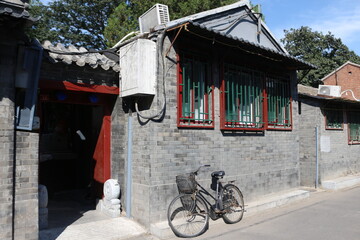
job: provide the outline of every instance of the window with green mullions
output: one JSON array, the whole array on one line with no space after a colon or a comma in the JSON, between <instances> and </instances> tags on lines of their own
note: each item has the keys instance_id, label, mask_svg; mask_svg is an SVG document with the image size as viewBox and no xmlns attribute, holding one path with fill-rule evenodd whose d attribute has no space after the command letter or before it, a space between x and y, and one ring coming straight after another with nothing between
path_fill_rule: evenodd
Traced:
<instances>
[{"instance_id":1,"label":"window with green mullions","mask_svg":"<svg viewBox=\"0 0 360 240\"><path fill-rule=\"evenodd\" d=\"M229 64L225 64L224 78L225 82L225 87L224 91L225 97L225 128L254 128L259 129L263 127L263 111L262 104L263 100L262 91L262 86L261 73Z\"/></svg>"},{"instance_id":2,"label":"window with green mullions","mask_svg":"<svg viewBox=\"0 0 360 240\"><path fill-rule=\"evenodd\" d=\"M327 109L323 112L325 113L326 125L326 129L343 129L343 111L341 110L329 109Z\"/></svg>"},{"instance_id":3,"label":"window with green mullions","mask_svg":"<svg viewBox=\"0 0 360 240\"><path fill-rule=\"evenodd\" d=\"M181 56L180 68L181 66L180 91L181 104L180 109L180 125L184 126L185 125L202 125L207 126L212 125L213 121L212 116L212 108L213 104L212 99L212 87L209 78L209 65L207 61L188 54Z\"/></svg>"},{"instance_id":4,"label":"window with green mullions","mask_svg":"<svg viewBox=\"0 0 360 240\"><path fill-rule=\"evenodd\" d=\"M352 144L359 144L360 142L360 112L358 111L351 111L349 112L348 113L349 132L349 143Z\"/></svg>"},{"instance_id":5,"label":"window with green mullions","mask_svg":"<svg viewBox=\"0 0 360 240\"><path fill-rule=\"evenodd\" d=\"M278 77L268 77L266 81L266 85L268 114L268 128L287 128L291 127L291 102L289 82L282 79Z\"/></svg>"}]
</instances>

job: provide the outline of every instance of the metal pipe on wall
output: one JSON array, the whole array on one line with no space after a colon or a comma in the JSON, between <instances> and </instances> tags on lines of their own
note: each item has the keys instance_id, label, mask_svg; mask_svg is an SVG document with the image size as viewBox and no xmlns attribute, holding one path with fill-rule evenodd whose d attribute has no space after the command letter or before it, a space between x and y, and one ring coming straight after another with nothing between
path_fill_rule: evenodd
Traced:
<instances>
[{"instance_id":1,"label":"metal pipe on wall","mask_svg":"<svg viewBox=\"0 0 360 240\"><path fill-rule=\"evenodd\" d=\"M318 188L319 170L319 161L318 156L319 158L318 154L319 156L318 151L319 151L318 134L318 127L315 127L315 136L316 140L315 138L316 146L316 169L315 184L315 188Z\"/></svg>"},{"instance_id":2,"label":"metal pipe on wall","mask_svg":"<svg viewBox=\"0 0 360 240\"><path fill-rule=\"evenodd\" d=\"M127 179L126 198L126 215L129 219L131 217L131 213L132 185L132 114L133 113L129 112L128 121L128 140L127 159Z\"/></svg>"}]
</instances>

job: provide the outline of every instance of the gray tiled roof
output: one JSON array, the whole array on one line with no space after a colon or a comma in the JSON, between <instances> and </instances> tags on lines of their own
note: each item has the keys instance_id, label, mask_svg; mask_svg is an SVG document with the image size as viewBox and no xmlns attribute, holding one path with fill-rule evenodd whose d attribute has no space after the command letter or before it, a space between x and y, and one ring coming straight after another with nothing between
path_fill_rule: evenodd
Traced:
<instances>
[{"instance_id":1,"label":"gray tiled roof","mask_svg":"<svg viewBox=\"0 0 360 240\"><path fill-rule=\"evenodd\" d=\"M313 99L326 100L341 102L358 103L358 101L348 99L339 97L334 97L322 95L318 95L318 88L307 86L300 84L297 85L298 89L298 94L304 97L309 97Z\"/></svg>"},{"instance_id":2,"label":"gray tiled roof","mask_svg":"<svg viewBox=\"0 0 360 240\"><path fill-rule=\"evenodd\" d=\"M318 89L313 87L307 86L300 84L296 85L298 86L298 93L302 95L306 95L312 97L317 97L317 95Z\"/></svg>"},{"instance_id":3,"label":"gray tiled roof","mask_svg":"<svg viewBox=\"0 0 360 240\"><path fill-rule=\"evenodd\" d=\"M2 1L4 2L0 2L0 15L7 16L20 19L20 18L23 19L33 22L37 21L40 17L34 18L36 17L32 17L28 11L23 6L16 4L11 3L13 2Z\"/></svg>"},{"instance_id":4,"label":"gray tiled roof","mask_svg":"<svg viewBox=\"0 0 360 240\"><path fill-rule=\"evenodd\" d=\"M81 67L87 65L95 69L96 68L100 67L105 70L112 70L118 72L120 71L120 67L118 63L110 59L103 54L99 53L88 52L88 50L82 47L78 48L72 45L66 47L60 43L54 45L49 41L45 41L42 45L44 49L48 54L48 59L54 63L61 62L67 64L75 64Z\"/></svg>"}]
</instances>

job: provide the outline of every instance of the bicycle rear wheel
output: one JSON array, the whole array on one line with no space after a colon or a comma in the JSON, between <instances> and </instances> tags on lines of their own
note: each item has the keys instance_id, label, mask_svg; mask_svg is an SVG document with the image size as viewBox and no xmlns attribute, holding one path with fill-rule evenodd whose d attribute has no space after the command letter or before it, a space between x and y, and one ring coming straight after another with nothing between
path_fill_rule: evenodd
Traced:
<instances>
[{"instance_id":1,"label":"bicycle rear wheel","mask_svg":"<svg viewBox=\"0 0 360 240\"><path fill-rule=\"evenodd\" d=\"M235 185L231 184L228 184L224 186L222 193L222 199L225 212L226 213L222 216L225 223L231 224L239 222L242 219L244 211L244 203L243 196L241 192Z\"/></svg>"},{"instance_id":2,"label":"bicycle rear wheel","mask_svg":"<svg viewBox=\"0 0 360 240\"><path fill-rule=\"evenodd\" d=\"M209 217L207 205L205 203L199 196L190 194L180 194L170 203L167 214L168 220L169 225L172 230L176 236L185 238L194 237L198 236L204 233L208 228Z\"/></svg>"}]
</instances>

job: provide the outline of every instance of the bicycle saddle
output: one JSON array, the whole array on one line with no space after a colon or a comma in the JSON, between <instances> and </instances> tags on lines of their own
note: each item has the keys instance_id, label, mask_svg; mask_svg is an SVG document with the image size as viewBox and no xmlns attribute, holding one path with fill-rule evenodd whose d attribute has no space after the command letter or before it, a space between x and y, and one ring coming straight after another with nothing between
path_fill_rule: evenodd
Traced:
<instances>
[{"instance_id":1,"label":"bicycle saddle","mask_svg":"<svg viewBox=\"0 0 360 240\"><path fill-rule=\"evenodd\" d=\"M225 171L216 171L212 173L211 172L211 176L217 178L221 178L225 176Z\"/></svg>"}]
</instances>

